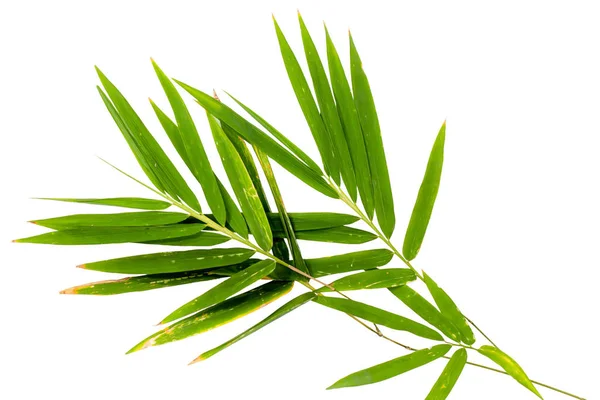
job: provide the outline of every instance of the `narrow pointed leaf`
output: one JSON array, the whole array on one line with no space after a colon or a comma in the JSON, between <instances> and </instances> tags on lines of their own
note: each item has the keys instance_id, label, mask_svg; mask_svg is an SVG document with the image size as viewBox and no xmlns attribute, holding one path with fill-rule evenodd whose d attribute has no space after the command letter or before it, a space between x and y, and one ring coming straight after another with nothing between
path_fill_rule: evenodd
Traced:
<instances>
[{"instance_id":1,"label":"narrow pointed leaf","mask_svg":"<svg viewBox=\"0 0 600 400\"><path fill-rule=\"evenodd\" d=\"M303 151L284 135L258 114L232 95L226 92L239 106L278 140L297 157L301 160L310 168L318 174L321 175L323 174L320 167Z\"/></svg>"},{"instance_id":2,"label":"narrow pointed leaf","mask_svg":"<svg viewBox=\"0 0 600 400\"><path fill-rule=\"evenodd\" d=\"M439 188L442 170L444 154L444 148L446 124L445 121L440 130L432 148L426 170L413 210L404 240L402 252L405 258L410 261L416 257L421 247L433 209Z\"/></svg>"},{"instance_id":3,"label":"narrow pointed leaf","mask_svg":"<svg viewBox=\"0 0 600 400\"><path fill-rule=\"evenodd\" d=\"M416 274L411 270L407 268L395 268L393 269L377 269L361 272L341 278L329 284L338 291L344 291L370 289L389 288L404 285L408 282L416 280ZM328 292L332 290L328 287L321 287L318 292Z\"/></svg>"},{"instance_id":4,"label":"narrow pointed leaf","mask_svg":"<svg viewBox=\"0 0 600 400\"><path fill-rule=\"evenodd\" d=\"M374 199L373 194L372 181L367 153L358 115L354 102L349 83L345 73L337 51L326 28L326 34L328 63L332 84L334 94L337 104L353 164L357 183L362 203L368 216L372 218L374 210Z\"/></svg>"},{"instance_id":5,"label":"narrow pointed leaf","mask_svg":"<svg viewBox=\"0 0 600 400\"><path fill-rule=\"evenodd\" d=\"M271 229L264 209L250 177L241 158L233 145L223 131L218 122L212 115L207 114L214 139L224 167L231 185L240 205L250 231L261 248L267 251L271 249L273 241Z\"/></svg>"},{"instance_id":6,"label":"narrow pointed leaf","mask_svg":"<svg viewBox=\"0 0 600 400\"><path fill-rule=\"evenodd\" d=\"M451 339L458 342L460 341L460 334L457 328L427 300L409 286L401 286L394 288L389 288L390 292L403 302L407 306L424 320L441 331L445 335Z\"/></svg>"},{"instance_id":7,"label":"narrow pointed leaf","mask_svg":"<svg viewBox=\"0 0 600 400\"><path fill-rule=\"evenodd\" d=\"M40 200L49 200L67 202L80 203L96 205L114 206L119 207L148 210L163 210L171 206L171 204L165 201L150 199L130 197L123 197L121 198L106 198L102 199L98 198L78 199L72 198L36 198Z\"/></svg>"},{"instance_id":8,"label":"narrow pointed leaf","mask_svg":"<svg viewBox=\"0 0 600 400\"><path fill-rule=\"evenodd\" d=\"M255 149L258 158L274 198L285 237L287 239L292 255L294 266L298 269L308 274L308 271L304 259L303 259L291 221L285 207L281 193L268 158L265 153L258 149ZM307 281L309 279L297 273L296 279L303 281Z\"/></svg>"},{"instance_id":9,"label":"narrow pointed leaf","mask_svg":"<svg viewBox=\"0 0 600 400\"><path fill-rule=\"evenodd\" d=\"M421 337L434 340L443 340L442 336L434 330L424 325L399 315L356 301L343 298L336 298L321 296L317 296L313 301L323 305L354 316L382 326L397 330L409 332Z\"/></svg>"},{"instance_id":10,"label":"narrow pointed leaf","mask_svg":"<svg viewBox=\"0 0 600 400\"><path fill-rule=\"evenodd\" d=\"M438 379L427 396L425 400L445 400L448 396L456 383L467 361L467 351L463 348L459 348L452 356Z\"/></svg>"},{"instance_id":11,"label":"narrow pointed leaf","mask_svg":"<svg viewBox=\"0 0 600 400\"><path fill-rule=\"evenodd\" d=\"M168 252L148 254L114 259L89 263L79 266L85 269L107 272L133 274L152 274L178 272L207 269L217 267L231 265L242 262L250 258L255 252L251 250L242 248L220 248L218 249L207 249L173 252Z\"/></svg>"},{"instance_id":12,"label":"narrow pointed leaf","mask_svg":"<svg viewBox=\"0 0 600 400\"><path fill-rule=\"evenodd\" d=\"M202 333L221 326L246 315L272 302L290 291L294 282L277 281L273 281L208 308L173 324L145 339L127 352L130 353L141 350L146 348L184 339L188 337Z\"/></svg>"},{"instance_id":13,"label":"narrow pointed leaf","mask_svg":"<svg viewBox=\"0 0 600 400\"><path fill-rule=\"evenodd\" d=\"M266 318L257 324L228 341L202 354L191 362L193 363L205 360L241 340L292 311L313 299L316 295L312 292L307 292L291 300L282 306Z\"/></svg>"},{"instance_id":14,"label":"narrow pointed leaf","mask_svg":"<svg viewBox=\"0 0 600 400\"><path fill-rule=\"evenodd\" d=\"M180 222L189 217L187 214L171 212L155 211L146 211L142 212L135 212L104 214L80 214L30 221L35 224L41 226L59 230L80 227L107 227L128 226L132 227L137 226L149 226L173 224Z\"/></svg>"},{"instance_id":15,"label":"narrow pointed leaf","mask_svg":"<svg viewBox=\"0 0 600 400\"><path fill-rule=\"evenodd\" d=\"M395 215L392 191L386 159L377 112L368 79L363 69L361 59L350 34L350 54L351 76L354 101L361 126L369 162L373 188L375 207L378 223L386 237L391 238L395 225Z\"/></svg>"},{"instance_id":16,"label":"narrow pointed leaf","mask_svg":"<svg viewBox=\"0 0 600 400\"><path fill-rule=\"evenodd\" d=\"M305 77L295 55L294 54L278 24L274 17L273 18L276 33L285 67L291 84L295 94L312 134L322 159L326 172L339 182L339 166L334 154L332 141L322 119Z\"/></svg>"},{"instance_id":17,"label":"narrow pointed leaf","mask_svg":"<svg viewBox=\"0 0 600 400\"><path fill-rule=\"evenodd\" d=\"M446 318L452 322L459 332L461 337L461 341L471 346L475 341L474 335L464 316L460 311L454 302L443 289L442 289L425 273L423 273L424 281L427 287L438 307L440 311Z\"/></svg>"},{"instance_id":18,"label":"narrow pointed leaf","mask_svg":"<svg viewBox=\"0 0 600 400\"><path fill-rule=\"evenodd\" d=\"M217 177L217 182L221 191L223 199L227 213L227 222L230 227L244 238L248 238L248 228L245 219L230 195L227 190Z\"/></svg>"},{"instance_id":19,"label":"narrow pointed leaf","mask_svg":"<svg viewBox=\"0 0 600 400\"><path fill-rule=\"evenodd\" d=\"M152 64L172 108L186 155L186 163L190 168L192 173L201 185L207 201L210 207L212 212L220 223L224 226L226 219L226 210L222 195L198 132L186 106L181 96L171 81L152 59Z\"/></svg>"},{"instance_id":20,"label":"narrow pointed leaf","mask_svg":"<svg viewBox=\"0 0 600 400\"><path fill-rule=\"evenodd\" d=\"M302 231L295 232L296 239L301 240L347 244L360 244L368 242L377 238L377 236L369 232L354 228L344 226L339 227ZM285 237L285 233L281 231L274 231L273 232L274 237Z\"/></svg>"},{"instance_id":21,"label":"narrow pointed leaf","mask_svg":"<svg viewBox=\"0 0 600 400\"><path fill-rule=\"evenodd\" d=\"M271 158L288 171L313 188L326 195L333 198L338 198L337 194L318 173L314 171L267 135L233 111L232 109L216 100L205 93L179 81L175 81L181 86L197 100L199 104L211 114L228 125L245 140L261 149Z\"/></svg>"},{"instance_id":22,"label":"narrow pointed leaf","mask_svg":"<svg viewBox=\"0 0 600 400\"><path fill-rule=\"evenodd\" d=\"M117 227L80 227L50 232L35 236L15 240L15 242L24 243L49 244L56 245L86 245L109 244L124 243L131 242L136 243L157 240L168 239L187 236L195 234L201 231L203 227L201 224L193 225L188 225L178 224L176 225L161 226Z\"/></svg>"},{"instance_id":23,"label":"narrow pointed leaf","mask_svg":"<svg viewBox=\"0 0 600 400\"><path fill-rule=\"evenodd\" d=\"M173 197L182 200L200 212L200 206L196 197L170 160L143 123L131 106L119 91L97 67L96 69L99 77L110 99L106 97L100 88L98 89L102 98L141 166L151 180L160 191L165 191Z\"/></svg>"},{"instance_id":24,"label":"narrow pointed leaf","mask_svg":"<svg viewBox=\"0 0 600 400\"><path fill-rule=\"evenodd\" d=\"M341 273L378 267L385 265L392 259L393 253L386 249L374 249L320 258L305 260L311 276L318 277Z\"/></svg>"},{"instance_id":25,"label":"narrow pointed leaf","mask_svg":"<svg viewBox=\"0 0 600 400\"><path fill-rule=\"evenodd\" d=\"M224 243L230 240L230 238L218 233L201 231L191 235L168 239L149 241L142 242L146 244L157 245L180 246L213 246Z\"/></svg>"},{"instance_id":26,"label":"narrow pointed leaf","mask_svg":"<svg viewBox=\"0 0 600 400\"><path fill-rule=\"evenodd\" d=\"M333 389L365 385L379 382L389 379L427 364L445 355L451 349L451 345L437 345L430 348L419 350L414 352L354 373L347 376L338 381L327 389Z\"/></svg>"},{"instance_id":27,"label":"narrow pointed leaf","mask_svg":"<svg viewBox=\"0 0 600 400\"><path fill-rule=\"evenodd\" d=\"M305 53L317 100L323 119L332 141L334 153L339 165L340 171L346 187L351 198L356 202L357 196L356 180L351 157L330 86L329 81L315 45L305 24L300 14L298 14L299 21Z\"/></svg>"},{"instance_id":28,"label":"narrow pointed leaf","mask_svg":"<svg viewBox=\"0 0 600 400\"><path fill-rule=\"evenodd\" d=\"M225 276L203 271L193 271L187 272L164 274L144 275L124 278L117 280L109 280L94 282L77 286L61 291L62 294L104 295L112 295L135 292L145 291L167 287L177 286L191 283L225 278Z\"/></svg>"},{"instance_id":29,"label":"narrow pointed leaf","mask_svg":"<svg viewBox=\"0 0 600 400\"><path fill-rule=\"evenodd\" d=\"M290 212L288 214L295 232L300 231L322 229L342 226L354 223L354 222L358 221L358 217L349 214L322 212L308 212L304 213L298 212ZM268 217L273 229L282 230L283 228L281 224L279 215L276 213L268 213Z\"/></svg>"},{"instance_id":30,"label":"narrow pointed leaf","mask_svg":"<svg viewBox=\"0 0 600 400\"><path fill-rule=\"evenodd\" d=\"M534 393L540 398L542 397L520 365L508 355L496 347L486 345L479 347L478 352L492 360L497 364L522 385Z\"/></svg>"},{"instance_id":31,"label":"narrow pointed leaf","mask_svg":"<svg viewBox=\"0 0 600 400\"><path fill-rule=\"evenodd\" d=\"M269 275L275 269L275 262L271 260L264 260L250 266L227 279L198 297L180 307L161 321L161 324L168 323L196 312L223 301L239 292L253 283Z\"/></svg>"}]
</instances>

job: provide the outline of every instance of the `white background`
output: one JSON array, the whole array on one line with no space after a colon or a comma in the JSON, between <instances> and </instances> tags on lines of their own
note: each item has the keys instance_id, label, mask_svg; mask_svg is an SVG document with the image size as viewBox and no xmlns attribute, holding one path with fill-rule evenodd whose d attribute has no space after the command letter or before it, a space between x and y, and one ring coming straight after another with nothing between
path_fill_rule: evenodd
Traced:
<instances>
[{"instance_id":1,"label":"white background","mask_svg":"<svg viewBox=\"0 0 600 400\"><path fill-rule=\"evenodd\" d=\"M598 398L597 336L600 204L599 178L600 35L597 2L510 1L492 2L260 1L103 2L7 1L0 6L0 107L2 198L0 305L2 312L0 336L1 399L249 398L296 399L423 398L445 364L441 361L378 385L328 392L323 389L346 374L401 355L400 349L374 336L343 315L311 303L202 364L186 367L189 361L269 314L277 304L222 328L191 339L125 356L124 351L155 330L153 323L212 284L198 284L109 298L59 295L59 289L108 277L104 274L74 269L76 264L150 251L139 245L60 247L11 244L9 240L42 232L26 220L82 212L113 212L109 209L29 200L33 196L72 197L147 196L151 195L102 164L94 155L106 158L139 176L143 175L96 93L93 65L97 63L133 103L170 155L175 155L146 101L149 95L164 107L168 106L148 59L152 55L168 74L205 90L227 89L254 108L315 157L315 148L286 76L272 27L271 12L275 13L295 50L302 51L295 11L299 7L321 50L325 47L321 21L325 20L347 63L347 30L350 26L371 82L379 112L392 178L398 218L394 241L401 242L432 142L444 118L448 120L445 163L441 189L423 248L415 264L429 272L495 341L522 364L531 377L591 398ZM506 376L467 367L450 398L455 399L533 399L533 395ZM276 172L290 211L345 211L341 203L324 197L279 168ZM353 296L410 316L390 295L383 291ZM306 258L358 249L305 242L301 244ZM191 106L218 173L223 174L201 110ZM419 346L411 337L394 331L390 335ZM544 389L545 399L566 399ZM363 248L381 246L376 241Z\"/></svg>"}]
</instances>

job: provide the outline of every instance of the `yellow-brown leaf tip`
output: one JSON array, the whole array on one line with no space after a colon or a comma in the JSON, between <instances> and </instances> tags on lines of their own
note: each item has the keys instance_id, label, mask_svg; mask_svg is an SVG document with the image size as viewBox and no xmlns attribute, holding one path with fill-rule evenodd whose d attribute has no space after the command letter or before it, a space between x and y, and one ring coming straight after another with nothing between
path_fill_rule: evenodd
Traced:
<instances>
[{"instance_id":1,"label":"yellow-brown leaf tip","mask_svg":"<svg viewBox=\"0 0 600 400\"><path fill-rule=\"evenodd\" d=\"M86 264L79 264L81 265L77 265L76 268L86 269Z\"/></svg>"},{"instance_id":2,"label":"yellow-brown leaf tip","mask_svg":"<svg viewBox=\"0 0 600 400\"><path fill-rule=\"evenodd\" d=\"M443 123L444 128L446 125L446 118Z\"/></svg>"},{"instance_id":3,"label":"yellow-brown leaf tip","mask_svg":"<svg viewBox=\"0 0 600 400\"><path fill-rule=\"evenodd\" d=\"M72 287L74 288L70 288L66 289L60 291L59 294L76 294L76 288Z\"/></svg>"},{"instance_id":4,"label":"yellow-brown leaf tip","mask_svg":"<svg viewBox=\"0 0 600 400\"><path fill-rule=\"evenodd\" d=\"M19 243L19 239L15 239L10 242L14 243Z\"/></svg>"},{"instance_id":5,"label":"yellow-brown leaf tip","mask_svg":"<svg viewBox=\"0 0 600 400\"><path fill-rule=\"evenodd\" d=\"M36 225L38 224L38 222L34 220L30 220L32 221L26 221L29 223Z\"/></svg>"},{"instance_id":6,"label":"yellow-brown leaf tip","mask_svg":"<svg viewBox=\"0 0 600 400\"><path fill-rule=\"evenodd\" d=\"M216 100L220 101L220 99L214 88L213 90L213 96Z\"/></svg>"},{"instance_id":7,"label":"yellow-brown leaf tip","mask_svg":"<svg viewBox=\"0 0 600 400\"><path fill-rule=\"evenodd\" d=\"M189 363L188 366L192 365L204 360L205 359L201 356L200 356L196 358Z\"/></svg>"}]
</instances>

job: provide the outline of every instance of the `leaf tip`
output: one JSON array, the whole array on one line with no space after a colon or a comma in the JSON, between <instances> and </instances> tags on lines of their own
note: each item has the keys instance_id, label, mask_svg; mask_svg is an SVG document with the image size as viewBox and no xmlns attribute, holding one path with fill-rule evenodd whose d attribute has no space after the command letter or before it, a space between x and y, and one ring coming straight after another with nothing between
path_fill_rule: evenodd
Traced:
<instances>
[{"instance_id":1,"label":"leaf tip","mask_svg":"<svg viewBox=\"0 0 600 400\"><path fill-rule=\"evenodd\" d=\"M73 288L69 288L59 291L59 294L77 294L77 288L75 287L71 287Z\"/></svg>"},{"instance_id":2,"label":"leaf tip","mask_svg":"<svg viewBox=\"0 0 600 400\"><path fill-rule=\"evenodd\" d=\"M194 364L198 363L206 359L202 356L204 355L201 355L199 356L190 362L189 361L188 366L190 366Z\"/></svg>"},{"instance_id":3,"label":"leaf tip","mask_svg":"<svg viewBox=\"0 0 600 400\"><path fill-rule=\"evenodd\" d=\"M81 265L77 265L76 268L87 269L87 265L85 264L79 264Z\"/></svg>"},{"instance_id":4,"label":"leaf tip","mask_svg":"<svg viewBox=\"0 0 600 400\"><path fill-rule=\"evenodd\" d=\"M218 101L220 101L220 99L215 89L213 87L213 97Z\"/></svg>"}]
</instances>

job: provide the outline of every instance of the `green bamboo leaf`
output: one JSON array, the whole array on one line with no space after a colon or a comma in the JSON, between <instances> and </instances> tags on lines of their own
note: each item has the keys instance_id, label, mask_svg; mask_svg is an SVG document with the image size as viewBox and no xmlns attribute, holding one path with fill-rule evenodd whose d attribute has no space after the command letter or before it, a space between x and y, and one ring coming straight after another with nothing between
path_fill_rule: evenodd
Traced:
<instances>
[{"instance_id":1,"label":"green bamboo leaf","mask_svg":"<svg viewBox=\"0 0 600 400\"><path fill-rule=\"evenodd\" d=\"M314 230L300 231L295 232L296 239L301 240L347 244L362 244L373 240L377 238L377 236L369 232L351 227L341 226L343 227L338 227ZM281 231L274 231L273 232L274 237L285 237L285 233Z\"/></svg>"},{"instance_id":2,"label":"green bamboo leaf","mask_svg":"<svg viewBox=\"0 0 600 400\"><path fill-rule=\"evenodd\" d=\"M460 334L457 328L426 299L414 290L408 286L402 286L394 288L389 288L390 292L403 302L407 306L424 320L441 331L445 335L451 339L458 342L460 341Z\"/></svg>"},{"instance_id":3,"label":"green bamboo leaf","mask_svg":"<svg viewBox=\"0 0 600 400\"><path fill-rule=\"evenodd\" d=\"M258 123L269 132L297 157L305 163L309 167L319 175L323 174L320 167L303 151L284 135L258 114L228 92L224 92L233 100Z\"/></svg>"},{"instance_id":4,"label":"green bamboo leaf","mask_svg":"<svg viewBox=\"0 0 600 400\"><path fill-rule=\"evenodd\" d=\"M392 329L409 332L421 337L429 339L443 341L442 336L434 330L424 325L399 315L356 301L343 298L336 298L321 296L317 296L313 301L323 305L354 316Z\"/></svg>"},{"instance_id":5,"label":"green bamboo leaf","mask_svg":"<svg viewBox=\"0 0 600 400\"><path fill-rule=\"evenodd\" d=\"M411 270L407 268L396 268L392 269L379 269L370 270L346 276L335 281L330 284L335 290L341 291L387 288L400 286L416 279L416 274ZM333 290L324 286L317 291L322 292L328 292Z\"/></svg>"},{"instance_id":6,"label":"green bamboo leaf","mask_svg":"<svg viewBox=\"0 0 600 400\"><path fill-rule=\"evenodd\" d=\"M274 301L290 291L294 282L278 281L273 281L249 291L229 299L190 316L169 326L145 339L128 351L127 354L153 346L161 345L170 342L179 340L208 331L242 317Z\"/></svg>"},{"instance_id":7,"label":"green bamboo leaf","mask_svg":"<svg viewBox=\"0 0 600 400\"><path fill-rule=\"evenodd\" d=\"M335 181L339 182L339 166L334 153L331 138L324 124L305 77L295 55L294 54L278 24L273 16L274 25L281 53L288 76L296 97L308 124L322 159L327 174L334 178Z\"/></svg>"},{"instance_id":8,"label":"green bamboo leaf","mask_svg":"<svg viewBox=\"0 0 600 400\"><path fill-rule=\"evenodd\" d=\"M228 125L245 140L261 149L271 158L288 171L313 188L326 195L333 198L338 198L337 194L318 173L314 171L275 141L236 113L232 109L203 92L183 83L179 81L174 80L197 100L199 104L218 119Z\"/></svg>"},{"instance_id":9,"label":"green bamboo leaf","mask_svg":"<svg viewBox=\"0 0 600 400\"><path fill-rule=\"evenodd\" d=\"M357 200L356 179L349 150L330 86L324 67L312 38L299 12L298 14L299 21L304 49L316 96L323 119L332 141L334 154L338 162L341 174L348 192L353 201Z\"/></svg>"},{"instance_id":10,"label":"green bamboo leaf","mask_svg":"<svg viewBox=\"0 0 600 400\"><path fill-rule=\"evenodd\" d=\"M98 68L95 69L110 99L110 101L99 87L98 89L103 100L129 145L145 173L160 191L165 191L176 199L180 199L199 212L200 206L194 194L165 153L127 101L119 91Z\"/></svg>"},{"instance_id":11,"label":"green bamboo leaf","mask_svg":"<svg viewBox=\"0 0 600 400\"><path fill-rule=\"evenodd\" d=\"M367 250L332 256L305 260L311 276L318 277L341 273L378 267L385 265L392 259L393 253L386 249L376 249L372 250Z\"/></svg>"},{"instance_id":12,"label":"green bamboo leaf","mask_svg":"<svg viewBox=\"0 0 600 400\"><path fill-rule=\"evenodd\" d=\"M213 246L224 243L230 240L230 238L221 234L213 232L208 232L200 231L200 232L187 236L174 238L142 242L146 244L176 246Z\"/></svg>"},{"instance_id":13,"label":"green bamboo leaf","mask_svg":"<svg viewBox=\"0 0 600 400\"><path fill-rule=\"evenodd\" d=\"M254 254L253 250L242 248L221 248L217 249L205 249L185 251L156 253L112 259L108 260L84 264L79 266L80 268L105 272L132 274L149 274L166 273L199 270L231 265L242 262L250 258Z\"/></svg>"},{"instance_id":14,"label":"green bamboo leaf","mask_svg":"<svg viewBox=\"0 0 600 400\"><path fill-rule=\"evenodd\" d=\"M338 227L354 223L359 220L357 216L347 214L324 212L290 212L288 214L295 232L308 230L312 230ZM268 218L273 230L283 230L281 223L280 216L276 213L268 213Z\"/></svg>"},{"instance_id":15,"label":"green bamboo leaf","mask_svg":"<svg viewBox=\"0 0 600 400\"><path fill-rule=\"evenodd\" d=\"M395 225L395 216L393 198L389 175L379 122L374 101L367 76L363 69L361 60L351 35L349 35L350 43L350 57L352 86L354 97L354 102L361 125L370 167L377 220L386 237L391 238Z\"/></svg>"},{"instance_id":16,"label":"green bamboo leaf","mask_svg":"<svg viewBox=\"0 0 600 400\"><path fill-rule=\"evenodd\" d=\"M267 251L271 249L273 242L272 234L268 220L255 188L241 158L233 145L223 131L218 122L213 116L207 113L212 133L225 170L229 179L231 185L240 205L250 231L261 248Z\"/></svg>"},{"instance_id":17,"label":"green bamboo leaf","mask_svg":"<svg viewBox=\"0 0 600 400\"><path fill-rule=\"evenodd\" d=\"M353 164L359 191L362 203L369 218L372 218L374 210L374 203L372 181L367 153L358 115L350 87L337 51L326 28L325 27L327 46L327 55L334 96L337 104Z\"/></svg>"},{"instance_id":18,"label":"green bamboo leaf","mask_svg":"<svg viewBox=\"0 0 600 400\"><path fill-rule=\"evenodd\" d=\"M273 260L262 260L235 274L223 282L175 310L161 321L160 324L165 324L176 320L226 300L250 285L272 273L276 265Z\"/></svg>"},{"instance_id":19,"label":"green bamboo leaf","mask_svg":"<svg viewBox=\"0 0 600 400\"><path fill-rule=\"evenodd\" d=\"M145 291L167 287L177 286L190 283L221 279L225 277L211 272L201 271L191 271L191 272L145 275L124 278L117 280L110 280L94 282L69 288L59 292L62 294L103 295L112 295L135 292Z\"/></svg>"},{"instance_id":20,"label":"green bamboo leaf","mask_svg":"<svg viewBox=\"0 0 600 400\"><path fill-rule=\"evenodd\" d=\"M453 301L446 292L442 289L425 273L423 273L424 281L428 289L442 314L458 329L462 340L461 341L471 346L475 341L474 335L464 316Z\"/></svg>"},{"instance_id":21,"label":"green bamboo leaf","mask_svg":"<svg viewBox=\"0 0 600 400\"><path fill-rule=\"evenodd\" d=\"M443 164L446 124L445 121L439 132L432 148L426 170L413 210L404 240L402 252L405 258L410 261L416 257L420 249L433 209L439 188Z\"/></svg>"},{"instance_id":22,"label":"green bamboo leaf","mask_svg":"<svg viewBox=\"0 0 600 400\"><path fill-rule=\"evenodd\" d=\"M246 239L248 236L248 229L246 223L237 206L218 177L215 174L215 178L223 199L227 215L226 218L230 226L238 233ZM161 124L171 140L174 146L190 170L194 167L191 164L179 132L179 128L177 126L155 103L150 100L153 108ZM217 223L222 224L216 217L214 219Z\"/></svg>"},{"instance_id":23,"label":"green bamboo leaf","mask_svg":"<svg viewBox=\"0 0 600 400\"><path fill-rule=\"evenodd\" d=\"M479 347L478 352L492 360L502 368L505 372L511 376L521 384L535 394L540 398L542 397L520 365L508 355L496 347L486 345Z\"/></svg>"},{"instance_id":24,"label":"green bamboo leaf","mask_svg":"<svg viewBox=\"0 0 600 400\"><path fill-rule=\"evenodd\" d=\"M443 344L420 350L414 352L354 373L342 378L327 389L333 389L365 385L383 381L425 365L443 356L450 350L451 346Z\"/></svg>"},{"instance_id":25,"label":"green bamboo leaf","mask_svg":"<svg viewBox=\"0 0 600 400\"><path fill-rule=\"evenodd\" d=\"M72 198L34 198L41 200L49 200L67 202L80 203L98 205L112 206L137 209L150 210L163 210L171 206L171 204L167 202L159 200L130 197L123 197L121 198L106 198L102 199L98 198L78 199Z\"/></svg>"},{"instance_id":26,"label":"green bamboo leaf","mask_svg":"<svg viewBox=\"0 0 600 400\"><path fill-rule=\"evenodd\" d=\"M280 217L280 221L283 228L283 232L288 242L292 255L294 266L303 272L309 273L301 253L291 221L285 207L282 196L269 160L265 153L260 150L255 148L255 151L266 178L271 190ZM308 278L299 274L292 274L295 278L301 281L308 281Z\"/></svg>"},{"instance_id":27,"label":"green bamboo leaf","mask_svg":"<svg viewBox=\"0 0 600 400\"><path fill-rule=\"evenodd\" d=\"M225 224L227 214L221 191L218 184L199 135L189 112L181 96L171 81L164 73L153 59L152 64L160 82L172 108L186 155L185 160L191 171L201 185L207 201L213 213L221 225Z\"/></svg>"},{"instance_id":28,"label":"green bamboo leaf","mask_svg":"<svg viewBox=\"0 0 600 400\"><path fill-rule=\"evenodd\" d=\"M203 227L201 224L188 225L180 224L175 225L161 226L115 227L80 227L50 232L35 236L15 240L13 242L60 245L86 245L111 244L132 242L134 243L155 240L168 239L192 235L201 231Z\"/></svg>"},{"instance_id":29,"label":"green bamboo leaf","mask_svg":"<svg viewBox=\"0 0 600 400\"><path fill-rule=\"evenodd\" d=\"M448 396L455 385L467 361L467 351L463 348L459 348L452 356L438 379L427 396L425 400L445 400Z\"/></svg>"},{"instance_id":30,"label":"green bamboo leaf","mask_svg":"<svg viewBox=\"0 0 600 400\"><path fill-rule=\"evenodd\" d=\"M291 300L282 306L266 318L260 322L228 341L212 349L201 354L201 355L191 362L190 364L205 360L221 351L246 337L287 314L313 299L316 295L312 292L307 292Z\"/></svg>"},{"instance_id":31,"label":"green bamboo leaf","mask_svg":"<svg viewBox=\"0 0 600 400\"><path fill-rule=\"evenodd\" d=\"M187 214L171 212L155 211L144 211L142 212L134 212L103 214L80 214L44 219L28 221L34 224L53 229L60 230L81 227L107 227L128 226L132 227L137 226L151 226L172 224L180 222L188 218Z\"/></svg>"}]
</instances>

